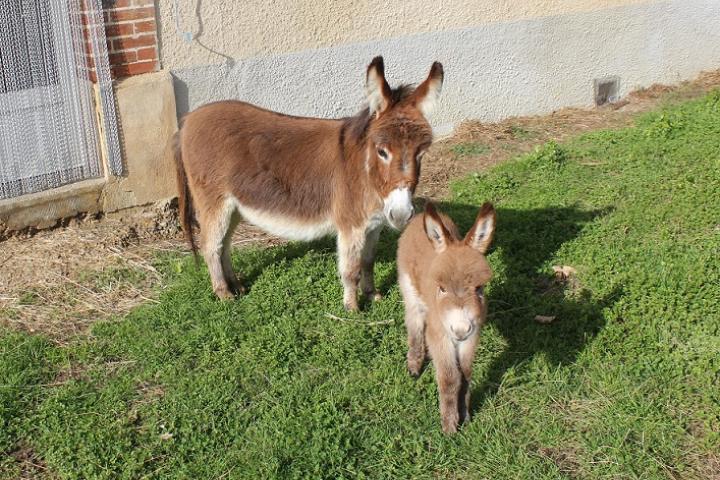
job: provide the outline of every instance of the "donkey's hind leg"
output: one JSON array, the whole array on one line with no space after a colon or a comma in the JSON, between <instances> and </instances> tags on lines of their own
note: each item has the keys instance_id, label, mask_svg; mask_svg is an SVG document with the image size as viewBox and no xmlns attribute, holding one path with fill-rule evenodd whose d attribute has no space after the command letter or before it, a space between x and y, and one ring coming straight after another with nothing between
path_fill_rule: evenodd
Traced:
<instances>
[{"instance_id":1,"label":"donkey's hind leg","mask_svg":"<svg viewBox=\"0 0 720 480\"><path fill-rule=\"evenodd\" d=\"M206 212L201 219L201 233L200 237L201 245L201 249L208 268L214 292L221 300L230 299L234 296L231 291L225 273L223 266L223 259L225 239L229 229L235 209L231 204L225 203L215 212Z\"/></svg>"},{"instance_id":2,"label":"donkey's hind leg","mask_svg":"<svg viewBox=\"0 0 720 480\"><path fill-rule=\"evenodd\" d=\"M235 209L231 214L227 230L223 239L223 244L221 258L222 267L225 279L234 295L245 293L245 289L237 277L233 269L231 260L232 242L232 236L240 220L240 215Z\"/></svg>"}]
</instances>

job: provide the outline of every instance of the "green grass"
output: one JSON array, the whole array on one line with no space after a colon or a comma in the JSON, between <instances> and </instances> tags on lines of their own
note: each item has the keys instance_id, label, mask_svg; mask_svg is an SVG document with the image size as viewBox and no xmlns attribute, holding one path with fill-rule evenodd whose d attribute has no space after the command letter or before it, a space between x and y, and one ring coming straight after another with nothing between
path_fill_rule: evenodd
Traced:
<instances>
[{"instance_id":1,"label":"green grass","mask_svg":"<svg viewBox=\"0 0 720 480\"><path fill-rule=\"evenodd\" d=\"M453 185L454 197L442 206L466 229L483 200L492 199L498 208L498 234L489 258L496 275L488 291L491 319L481 338L472 383L474 419L454 437L441 434L432 366L416 381L406 374L403 312L395 276L394 255L396 236L384 234L375 275L387 298L356 315L343 314L332 242L236 251L234 261L251 284L251 293L230 304L214 300L205 269L195 270L191 258L163 257L157 264L170 283L157 304L143 306L122 319L97 324L92 335L60 349L37 337L6 332L0 339L0 449L11 452L15 445L29 445L59 477L72 478L704 478L720 443L720 120L720 91L706 97L642 117L635 128L591 133L564 144L551 143L484 174L473 175ZM564 289L552 283L552 265L572 265L577 271L577 284ZM52 386L52 379L68 371L82 371L60 386ZM556 315L556 322L543 326L532 319L537 315ZM8 459L0 465L11 479L14 466Z\"/></svg>"},{"instance_id":2,"label":"green grass","mask_svg":"<svg viewBox=\"0 0 720 480\"><path fill-rule=\"evenodd\" d=\"M450 148L451 152L458 156L462 157L471 156L476 156L483 155L491 151L490 147L481 143L475 142L467 142L454 145Z\"/></svg>"}]
</instances>

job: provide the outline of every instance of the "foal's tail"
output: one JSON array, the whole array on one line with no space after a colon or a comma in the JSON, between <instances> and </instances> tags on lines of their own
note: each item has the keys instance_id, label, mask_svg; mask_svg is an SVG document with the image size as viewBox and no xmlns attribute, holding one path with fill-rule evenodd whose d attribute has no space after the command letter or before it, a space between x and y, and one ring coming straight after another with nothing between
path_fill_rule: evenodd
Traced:
<instances>
[{"instance_id":1,"label":"foal's tail","mask_svg":"<svg viewBox=\"0 0 720 480\"><path fill-rule=\"evenodd\" d=\"M197 258L197 248L192 234L193 208L192 199L182 158L182 153L180 145L179 130L173 137L171 141L171 147L176 166L178 193L179 217L180 222L187 240L195 257Z\"/></svg>"}]
</instances>

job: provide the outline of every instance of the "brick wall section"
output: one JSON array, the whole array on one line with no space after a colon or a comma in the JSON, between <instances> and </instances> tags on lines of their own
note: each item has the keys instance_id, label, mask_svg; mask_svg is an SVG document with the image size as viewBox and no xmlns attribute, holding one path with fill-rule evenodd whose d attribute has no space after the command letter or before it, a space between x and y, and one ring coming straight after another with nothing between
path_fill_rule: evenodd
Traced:
<instances>
[{"instance_id":1,"label":"brick wall section","mask_svg":"<svg viewBox=\"0 0 720 480\"><path fill-rule=\"evenodd\" d=\"M156 13L154 0L102 0L104 23L112 77L115 79L159 70ZM95 79L94 71L91 71L91 78ZM92 59L88 59L92 68Z\"/></svg>"},{"instance_id":2,"label":"brick wall section","mask_svg":"<svg viewBox=\"0 0 720 480\"><path fill-rule=\"evenodd\" d=\"M104 17L106 25L106 33L111 69L114 77L116 78L155 71L159 69L158 55L156 14L154 0L103 0Z\"/></svg>"}]
</instances>

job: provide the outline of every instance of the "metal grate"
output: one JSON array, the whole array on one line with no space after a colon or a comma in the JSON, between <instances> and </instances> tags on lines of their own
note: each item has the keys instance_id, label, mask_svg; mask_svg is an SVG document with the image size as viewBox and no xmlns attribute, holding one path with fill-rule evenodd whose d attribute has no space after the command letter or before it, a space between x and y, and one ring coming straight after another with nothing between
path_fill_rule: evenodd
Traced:
<instances>
[{"instance_id":1,"label":"metal grate","mask_svg":"<svg viewBox=\"0 0 720 480\"><path fill-rule=\"evenodd\" d=\"M15 0L4 3L0 11L0 127L0 198L9 198L57 187L76 181L102 175L99 134L91 79L91 66L96 65L105 128L104 133L112 173L121 172L121 164L114 103L109 72L100 0ZM81 4L86 5L90 27L87 31L93 52L86 52Z\"/></svg>"}]
</instances>

